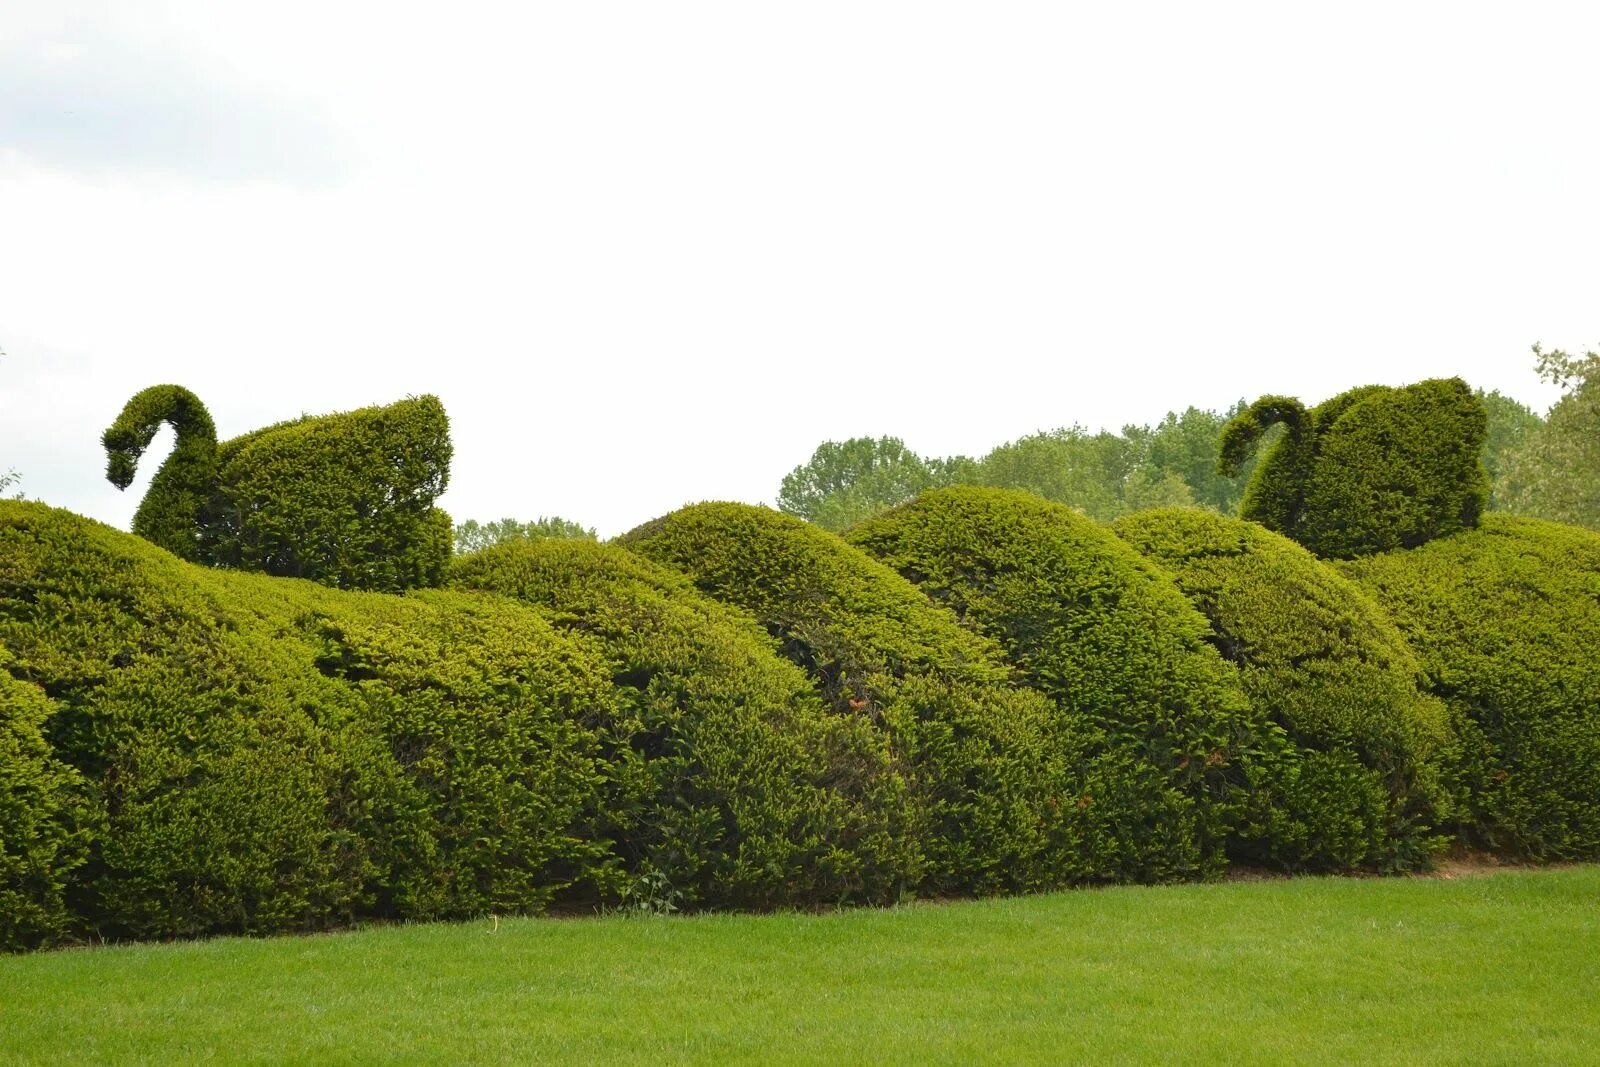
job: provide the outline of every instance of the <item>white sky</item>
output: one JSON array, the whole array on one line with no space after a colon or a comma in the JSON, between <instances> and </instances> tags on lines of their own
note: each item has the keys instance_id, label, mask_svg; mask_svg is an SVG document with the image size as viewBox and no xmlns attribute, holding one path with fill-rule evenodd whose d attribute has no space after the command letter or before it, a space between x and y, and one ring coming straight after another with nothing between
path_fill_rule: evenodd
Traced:
<instances>
[{"instance_id":1,"label":"white sky","mask_svg":"<svg viewBox=\"0 0 1600 1067\"><path fill-rule=\"evenodd\" d=\"M225 438L282 418L437 392L451 413L457 454L446 505L458 519L561 514L615 533L693 499L771 500L781 477L825 438L893 433L924 454L976 453L1041 427L1156 421L1166 410L1279 392L1316 400L1356 384L1458 374L1544 408L1553 395L1532 376L1530 343L1578 349L1600 342L1600 5L826 2L433 4L229 3L116 4L5 0L0 9L0 467L21 470L27 494L124 526L165 449L165 435L126 495L104 482L99 435L133 391L163 381L187 384L209 405Z\"/></svg>"}]
</instances>

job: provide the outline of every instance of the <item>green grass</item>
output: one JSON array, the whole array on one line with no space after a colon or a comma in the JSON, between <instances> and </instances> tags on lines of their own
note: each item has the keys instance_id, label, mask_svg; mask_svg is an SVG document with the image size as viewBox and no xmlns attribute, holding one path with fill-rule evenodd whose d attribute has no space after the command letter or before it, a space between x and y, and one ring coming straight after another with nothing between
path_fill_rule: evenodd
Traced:
<instances>
[{"instance_id":1,"label":"green grass","mask_svg":"<svg viewBox=\"0 0 1600 1067\"><path fill-rule=\"evenodd\" d=\"M1113 1061L1138 1060L1543 1063L1600 1060L1600 866L1439 879L1305 880L1077 892L1038 897L809 916L504 921L375 929L329 936L106 948L0 958L0 1062L249 1061L291 1062L480 1061Z\"/></svg>"}]
</instances>

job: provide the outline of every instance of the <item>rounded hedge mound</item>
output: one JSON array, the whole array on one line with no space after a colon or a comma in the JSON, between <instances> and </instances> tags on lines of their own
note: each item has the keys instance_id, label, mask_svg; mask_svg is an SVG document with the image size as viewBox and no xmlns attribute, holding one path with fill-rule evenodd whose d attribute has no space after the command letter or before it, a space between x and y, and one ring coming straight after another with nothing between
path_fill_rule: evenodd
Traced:
<instances>
[{"instance_id":1,"label":"rounded hedge mound","mask_svg":"<svg viewBox=\"0 0 1600 1067\"><path fill-rule=\"evenodd\" d=\"M1465 833L1471 843L1535 859L1600 859L1600 534L1538 520L1489 515L1480 529L1441 539L1414 550L1388 553L1345 564L1344 571L1387 608L1422 660L1435 691L1450 704L1462 742L1462 777L1466 792Z\"/></svg>"},{"instance_id":2,"label":"rounded hedge mound","mask_svg":"<svg viewBox=\"0 0 1600 1067\"><path fill-rule=\"evenodd\" d=\"M1275 423L1287 429L1256 468L1241 504L1241 516L1292 538L1322 557L1349 558L1418 544L1476 526L1487 504L1488 476L1480 457L1487 434L1487 417L1482 403L1462 379L1433 379L1401 388L1366 386L1341 394L1308 411L1290 397L1263 397L1225 427L1221 444L1221 470L1234 473L1261 435Z\"/></svg>"},{"instance_id":3,"label":"rounded hedge mound","mask_svg":"<svg viewBox=\"0 0 1600 1067\"><path fill-rule=\"evenodd\" d=\"M558 629L592 644L605 660L620 700L618 715L600 733L613 791L606 805L630 879L628 899L647 906L670 902L753 907L846 901L891 901L920 878L916 811L909 806L906 784L892 765L882 736L863 717L831 715L804 673L777 653L773 640L751 617L696 592L686 578L617 546L570 540L543 540L495 546L455 561L448 574L451 587L502 593L541 608Z\"/></svg>"},{"instance_id":4,"label":"rounded hedge mound","mask_svg":"<svg viewBox=\"0 0 1600 1067\"><path fill-rule=\"evenodd\" d=\"M58 760L85 778L95 801L88 858L66 877L67 936L159 937L322 928L360 916L418 919L538 909L554 895L582 883L586 892L615 891L621 867L603 835L605 770L594 725L616 716L607 665L528 608L497 598L438 592L415 598L346 593L307 583L193 567L137 538L55 509L9 501L0 504L0 642L10 653L0 677L49 698L41 733Z\"/></svg>"},{"instance_id":5,"label":"rounded hedge mound","mask_svg":"<svg viewBox=\"0 0 1600 1067\"><path fill-rule=\"evenodd\" d=\"M1261 712L1286 729L1297 749L1280 761L1268 761L1258 785L1254 854L1263 860L1295 869L1408 869L1426 866L1439 842L1435 832L1449 810L1442 772L1452 743L1445 707L1422 689L1419 662L1382 611L1350 581L1294 543L1255 524L1196 509L1162 509L1118 519L1112 530L1167 572L1211 624L1215 646L1239 669L1245 692Z\"/></svg>"},{"instance_id":6,"label":"rounded hedge mound","mask_svg":"<svg viewBox=\"0 0 1600 1067\"><path fill-rule=\"evenodd\" d=\"M1077 767L1094 741L1090 724L1063 722L1054 705L1040 694L1018 687L996 644L969 632L890 569L826 531L768 509L738 504L701 504L682 509L624 536L627 547L687 574L701 591L753 613L789 659L804 668L832 711L865 719L881 731L929 822L921 846L930 863L924 887L938 892L1025 889L1115 876L1094 862L1100 836L1112 833L1098 814L1118 799L1085 794Z\"/></svg>"},{"instance_id":7,"label":"rounded hedge mound","mask_svg":"<svg viewBox=\"0 0 1600 1067\"><path fill-rule=\"evenodd\" d=\"M1236 673L1208 642L1211 627L1167 576L1102 526L1066 507L1017 491L963 487L935 490L850 530L845 538L894 569L975 631L997 640L1032 685L1049 696L1071 717L1087 719L1100 727L1099 765L1121 765L1149 792L1118 835L1131 846L1123 874L1140 880L1219 872L1244 799L1242 763L1264 747L1283 745L1282 733L1245 699Z\"/></svg>"}]
</instances>

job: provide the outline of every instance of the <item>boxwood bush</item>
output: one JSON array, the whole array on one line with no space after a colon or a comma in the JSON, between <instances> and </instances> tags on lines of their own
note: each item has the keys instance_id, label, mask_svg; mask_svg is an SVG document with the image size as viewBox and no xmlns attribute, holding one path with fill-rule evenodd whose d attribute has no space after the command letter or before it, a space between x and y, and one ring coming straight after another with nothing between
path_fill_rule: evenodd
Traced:
<instances>
[{"instance_id":1,"label":"boxwood bush","mask_svg":"<svg viewBox=\"0 0 1600 1067\"><path fill-rule=\"evenodd\" d=\"M499 592L542 608L557 628L595 645L617 689L621 707L600 733L609 782L606 807L610 834L627 866L630 903L759 907L850 900L888 902L921 879L920 819L881 736L864 717L831 715L802 671L778 655L773 641L751 617L696 592L685 578L618 546L557 539L506 543L456 560L449 573L452 587Z\"/></svg>"},{"instance_id":2,"label":"boxwood bush","mask_svg":"<svg viewBox=\"0 0 1600 1067\"><path fill-rule=\"evenodd\" d=\"M85 778L104 826L85 862L70 872L66 889L74 933L114 937L158 937L321 928L364 915L418 919L538 909L559 892L616 893L622 871L604 835L603 768L596 725L618 713L606 664L529 609L497 598L436 591L410 598L341 592L308 583L196 567L131 536L42 505L0 502L0 643L9 651L4 677L38 688L51 703L41 730L57 759Z\"/></svg>"},{"instance_id":3,"label":"boxwood bush","mask_svg":"<svg viewBox=\"0 0 1600 1067\"><path fill-rule=\"evenodd\" d=\"M1094 861L1120 820L1119 797L1087 794L1080 769L1094 741L1091 723L1064 722L1050 700L1017 685L996 644L969 632L897 574L827 531L767 509L739 504L701 504L682 509L624 536L627 546L687 574L703 592L751 612L779 642L783 654L806 670L831 711L864 719L882 732L929 823L921 845L930 865L924 886L936 892L1026 889L1115 875Z\"/></svg>"},{"instance_id":4,"label":"boxwood bush","mask_svg":"<svg viewBox=\"0 0 1600 1067\"><path fill-rule=\"evenodd\" d=\"M213 421L198 397L178 385L148 387L131 399L102 439L108 458L107 477L121 489L132 483L138 462L162 424L171 424L176 434L175 448L154 477L132 523L134 532L189 561L305 578L339 587L395 591L438 584L451 551L454 530L448 516L432 505L447 485L451 452L447 416L436 396L415 397L388 405L279 423L218 444Z\"/></svg>"},{"instance_id":5,"label":"boxwood bush","mask_svg":"<svg viewBox=\"0 0 1600 1067\"><path fill-rule=\"evenodd\" d=\"M1291 757L1265 767L1258 781L1253 844L1241 854L1293 869L1332 870L1362 867L1389 871L1426 866L1440 842L1437 829L1448 816L1449 796L1444 775L1453 743L1445 707L1424 691L1420 665L1385 613L1350 581L1294 543L1258 525L1197 509L1161 509L1118 519L1113 530L1169 573L1211 624L1213 643L1239 669L1245 692L1261 712L1283 726L1297 746Z\"/></svg>"},{"instance_id":6,"label":"boxwood bush","mask_svg":"<svg viewBox=\"0 0 1600 1067\"><path fill-rule=\"evenodd\" d=\"M1464 834L1473 844L1533 859L1600 859L1600 534L1537 520L1489 515L1480 529L1444 538L1414 550L1386 553L1346 564L1345 571L1387 608L1423 661L1434 690L1449 703L1463 744Z\"/></svg>"},{"instance_id":7,"label":"boxwood bush","mask_svg":"<svg viewBox=\"0 0 1600 1067\"><path fill-rule=\"evenodd\" d=\"M1121 874L1139 880L1211 874L1225 866L1226 846L1243 806L1244 764L1286 744L1282 731L1245 699L1236 673L1209 643L1210 627L1169 578L1105 528L1064 506L1018 491L975 488L937 489L848 531L846 539L886 563L974 630L998 641L1031 684L1051 697L1069 720L1088 719L1100 729L1099 765L1122 765L1131 775L1128 788L1146 790L1145 799L1122 813L1128 820L1117 835L1128 850L1118 861Z\"/></svg>"},{"instance_id":8,"label":"boxwood bush","mask_svg":"<svg viewBox=\"0 0 1600 1067\"><path fill-rule=\"evenodd\" d=\"M1480 459L1487 432L1487 417L1480 401L1462 379L1433 379L1402 388L1368 386L1345 392L1307 411L1296 399L1277 396L1263 397L1228 424L1222 436L1220 470L1233 474L1269 427L1280 423L1286 430L1258 465L1245 492L1240 515L1290 537L1323 557L1346 558L1402 547L1414 547L1434 538L1476 526L1488 500L1488 477Z\"/></svg>"}]
</instances>

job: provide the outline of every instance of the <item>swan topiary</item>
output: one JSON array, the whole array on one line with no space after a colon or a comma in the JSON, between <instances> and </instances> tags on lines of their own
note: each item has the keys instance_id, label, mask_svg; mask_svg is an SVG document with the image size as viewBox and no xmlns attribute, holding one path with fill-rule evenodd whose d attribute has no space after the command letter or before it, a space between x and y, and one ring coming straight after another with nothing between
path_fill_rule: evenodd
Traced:
<instances>
[{"instance_id":1,"label":"swan topiary","mask_svg":"<svg viewBox=\"0 0 1600 1067\"><path fill-rule=\"evenodd\" d=\"M1415 547L1435 538L1477 526L1487 501L1488 477L1480 459L1488 424L1482 404L1463 380L1433 379L1405 387L1367 386L1351 390L1310 409L1291 397L1265 395L1229 423L1222 433L1219 471L1226 475L1236 474L1258 440L1275 424L1286 430L1262 460L1246 489L1240 515L1293 539L1325 558L1352 558L1393 549Z\"/></svg>"},{"instance_id":2,"label":"swan topiary","mask_svg":"<svg viewBox=\"0 0 1600 1067\"><path fill-rule=\"evenodd\" d=\"M212 418L196 394L178 385L157 385L136 393L101 439L108 456L107 478L121 490L133 482L139 460L162 425L170 425L176 434L174 449L153 478L132 522L133 532L189 561L314 580L340 587L395 591L438 584L451 548L450 518L432 504L447 485L451 452L447 415L437 397L426 395L387 405L283 422L219 443Z\"/></svg>"}]
</instances>

